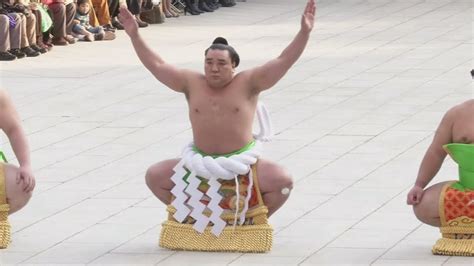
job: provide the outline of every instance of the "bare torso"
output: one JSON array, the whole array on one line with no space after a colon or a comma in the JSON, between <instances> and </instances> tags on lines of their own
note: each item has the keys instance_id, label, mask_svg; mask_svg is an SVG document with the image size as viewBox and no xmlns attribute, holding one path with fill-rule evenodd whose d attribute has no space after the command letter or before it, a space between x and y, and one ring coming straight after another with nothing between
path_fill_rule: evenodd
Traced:
<instances>
[{"instance_id":1,"label":"bare torso","mask_svg":"<svg viewBox=\"0 0 474 266\"><path fill-rule=\"evenodd\" d=\"M235 76L232 80L226 87L219 89L213 89L208 85L204 75L193 73L189 80L191 85L188 91L187 96L189 111L189 115L193 131L194 142L197 147L203 151L210 154L222 154L231 152L240 149L253 139L252 132L252 127L258 98L256 94L252 94L248 84L248 76L244 71Z\"/></svg>"},{"instance_id":2,"label":"bare torso","mask_svg":"<svg viewBox=\"0 0 474 266\"><path fill-rule=\"evenodd\" d=\"M452 126L452 142L457 143L474 144L474 100L469 100L455 107L453 110L455 112L454 119Z\"/></svg>"}]
</instances>

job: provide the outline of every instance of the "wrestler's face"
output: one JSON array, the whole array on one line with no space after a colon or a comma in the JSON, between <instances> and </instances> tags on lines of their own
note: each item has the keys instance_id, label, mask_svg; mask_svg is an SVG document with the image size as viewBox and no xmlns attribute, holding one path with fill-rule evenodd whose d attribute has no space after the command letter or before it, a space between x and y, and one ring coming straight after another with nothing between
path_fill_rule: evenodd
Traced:
<instances>
[{"instance_id":1,"label":"wrestler's face","mask_svg":"<svg viewBox=\"0 0 474 266\"><path fill-rule=\"evenodd\" d=\"M220 88L224 87L232 80L234 72L234 66L232 62L228 50L209 49L207 54L205 58L205 76L208 83L212 88Z\"/></svg>"}]
</instances>

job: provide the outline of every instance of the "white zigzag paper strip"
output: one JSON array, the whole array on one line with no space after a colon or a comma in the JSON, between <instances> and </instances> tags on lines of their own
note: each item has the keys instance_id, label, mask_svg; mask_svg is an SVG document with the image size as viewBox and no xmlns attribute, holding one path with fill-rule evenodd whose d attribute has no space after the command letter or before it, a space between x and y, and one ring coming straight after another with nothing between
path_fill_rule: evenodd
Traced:
<instances>
[{"instance_id":1,"label":"white zigzag paper strip","mask_svg":"<svg viewBox=\"0 0 474 266\"><path fill-rule=\"evenodd\" d=\"M190 216L196 220L193 227L197 232L203 233L209 222L209 218L203 214L206 207L200 200L201 200L204 194L198 190L198 187L201 182L196 176L195 172L191 172L190 176L188 178L188 185L185 191L187 193L190 195L190 200L189 198L188 204L193 208L190 214Z\"/></svg>"},{"instance_id":2,"label":"white zigzag paper strip","mask_svg":"<svg viewBox=\"0 0 474 266\"><path fill-rule=\"evenodd\" d=\"M185 201L189 198L184 192L187 185L183 178L187 173L183 166L183 162L179 162L173 169L176 173L170 179L176 184L170 192L176 197L171 204L177 211L173 216L178 222L182 222L188 216L191 211L185 204Z\"/></svg>"},{"instance_id":3,"label":"white zigzag paper strip","mask_svg":"<svg viewBox=\"0 0 474 266\"><path fill-rule=\"evenodd\" d=\"M209 188L206 193L211 199L207 206L212 212L209 220L214 224L211 231L215 236L219 236L223 230L225 228L226 224L220 216L224 210L219 206L220 201L222 200L222 196L218 192L221 186L221 185L216 178L211 178L208 183L210 187Z\"/></svg>"}]
</instances>

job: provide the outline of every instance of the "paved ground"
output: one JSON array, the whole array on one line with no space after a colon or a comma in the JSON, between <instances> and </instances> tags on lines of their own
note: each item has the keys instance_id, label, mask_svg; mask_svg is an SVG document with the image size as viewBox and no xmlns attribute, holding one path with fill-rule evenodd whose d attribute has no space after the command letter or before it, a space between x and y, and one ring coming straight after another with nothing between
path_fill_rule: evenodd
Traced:
<instances>
[{"instance_id":1,"label":"paved ground","mask_svg":"<svg viewBox=\"0 0 474 266\"><path fill-rule=\"evenodd\" d=\"M273 250L267 254L215 254L167 251L157 247L160 224L165 218L165 208L153 197L144 184L144 172L151 163L167 158L178 156L182 146L190 140L191 133L184 97L167 89L156 81L139 63L123 31L114 42L81 43L67 47L55 47L53 51L38 58L0 64L2 86L11 92L22 118L32 147L32 157L38 185L30 204L21 212L10 217L14 233L11 248L0 252L0 264L20 264L233 265L335 265L339 264L382 265L474 265L473 258L434 256L429 251L439 235L438 229L419 224L405 202L406 194L414 181L419 163L441 117L448 108L473 96L472 80L469 74L473 61L473 2L469 0L321 0L319 4L316 29L302 58L280 83L261 97L271 111L277 139L266 146L266 156L283 164L294 174L295 188L290 200L271 220L276 230ZM232 8L223 8L212 14L181 17L141 30L149 44L168 61L183 67L201 70L203 66L203 52L215 36L223 35L239 50L242 60L242 69L258 65L275 56L288 44L298 29L304 0L249 0ZM434 182L456 178L456 166L449 159ZM13 156L4 142L9 158Z\"/></svg>"}]
</instances>

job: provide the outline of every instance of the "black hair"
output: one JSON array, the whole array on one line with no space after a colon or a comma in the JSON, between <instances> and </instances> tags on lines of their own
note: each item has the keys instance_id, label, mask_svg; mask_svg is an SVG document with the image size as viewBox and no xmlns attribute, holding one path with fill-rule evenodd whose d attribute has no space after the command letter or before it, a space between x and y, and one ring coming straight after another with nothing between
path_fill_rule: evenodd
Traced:
<instances>
[{"instance_id":1,"label":"black hair","mask_svg":"<svg viewBox=\"0 0 474 266\"><path fill-rule=\"evenodd\" d=\"M87 0L77 0L76 6L77 5L78 6L82 4L86 4L85 3L89 4L89 1Z\"/></svg>"},{"instance_id":2,"label":"black hair","mask_svg":"<svg viewBox=\"0 0 474 266\"><path fill-rule=\"evenodd\" d=\"M238 54L232 46L228 45L228 43L226 39L222 37L217 37L213 42L210 47L205 50L205 55L207 55L208 51L212 49L213 50L224 50L228 51L231 59L231 61L235 66L236 67L238 66L240 62L240 58Z\"/></svg>"}]
</instances>

